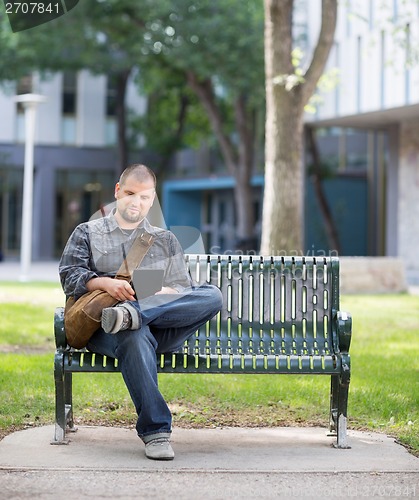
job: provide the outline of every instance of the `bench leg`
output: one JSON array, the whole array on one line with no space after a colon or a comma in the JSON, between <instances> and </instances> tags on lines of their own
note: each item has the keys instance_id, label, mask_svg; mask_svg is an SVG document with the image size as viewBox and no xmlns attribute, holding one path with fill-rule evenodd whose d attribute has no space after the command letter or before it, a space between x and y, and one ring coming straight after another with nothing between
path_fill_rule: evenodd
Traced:
<instances>
[{"instance_id":1,"label":"bench leg","mask_svg":"<svg viewBox=\"0 0 419 500\"><path fill-rule=\"evenodd\" d=\"M329 426L329 436L336 436L337 432L338 400L339 378L338 374L336 376L332 375L331 377L330 398L330 403Z\"/></svg>"},{"instance_id":2,"label":"bench leg","mask_svg":"<svg viewBox=\"0 0 419 500\"><path fill-rule=\"evenodd\" d=\"M63 352L57 352L55 356L54 368L55 388L55 430L54 437L50 444L68 444L68 439L66 439L66 432L70 431L74 432L77 430L74 426L72 404L72 373L64 373L63 358Z\"/></svg>"},{"instance_id":3,"label":"bench leg","mask_svg":"<svg viewBox=\"0 0 419 500\"><path fill-rule=\"evenodd\" d=\"M348 449L350 448L347 436L347 409L348 401L349 377L343 377L340 375L332 375L331 380L330 403L329 430L329 435L336 436L337 440L336 445L337 448Z\"/></svg>"}]
</instances>

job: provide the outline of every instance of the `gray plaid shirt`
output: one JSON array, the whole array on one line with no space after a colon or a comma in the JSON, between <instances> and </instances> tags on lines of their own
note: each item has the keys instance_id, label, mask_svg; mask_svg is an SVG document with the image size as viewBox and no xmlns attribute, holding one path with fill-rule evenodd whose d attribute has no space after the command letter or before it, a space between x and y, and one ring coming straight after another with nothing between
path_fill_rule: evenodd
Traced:
<instances>
[{"instance_id":1,"label":"gray plaid shirt","mask_svg":"<svg viewBox=\"0 0 419 500\"><path fill-rule=\"evenodd\" d=\"M165 273L163 286L169 286L180 292L193 284L186 267L184 253L177 239L172 232L151 225L146 218L135 230L129 232L120 228L112 212L110 215L78 225L70 236L62 255L59 265L59 271L61 282L66 297L74 296L76 299L88 291L85 284L92 278L104 276L114 277L140 231L146 231L155 236L155 240L145 256L140 267L150 269L164 269Z\"/></svg>"}]
</instances>

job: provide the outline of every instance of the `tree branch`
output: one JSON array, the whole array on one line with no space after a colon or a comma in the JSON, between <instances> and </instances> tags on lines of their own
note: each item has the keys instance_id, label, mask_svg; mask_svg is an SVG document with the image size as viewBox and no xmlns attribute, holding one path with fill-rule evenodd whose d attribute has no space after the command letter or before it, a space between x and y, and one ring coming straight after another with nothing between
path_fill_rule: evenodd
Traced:
<instances>
[{"instance_id":1,"label":"tree branch","mask_svg":"<svg viewBox=\"0 0 419 500\"><path fill-rule=\"evenodd\" d=\"M319 79L323 72L333 45L337 19L337 0L322 0L322 8L321 27L318 41L309 67L304 76L304 82L300 87L302 102L304 107L314 92Z\"/></svg>"},{"instance_id":2,"label":"tree branch","mask_svg":"<svg viewBox=\"0 0 419 500\"><path fill-rule=\"evenodd\" d=\"M246 98L241 94L236 100L234 104L236 125L240 139L239 144L239 151L240 163L242 166L244 177L250 180L253 158L254 142L253 135L248 123L248 119L246 115Z\"/></svg>"},{"instance_id":3,"label":"tree branch","mask_svg":"<svg viewBox=\"0 0 419 500\"><path fill-rule=\"evenodd\" d=\"M132 70L132 68L126 68L116 73L115 77L116 81L116 108L117 128L119 163L120 173L127 167L128 155L128 147L126 133L127 126L126 119L126 111L125 100L128 80Z\"/></svg>"},{"instance_id":4,"label":"tree branch","mask_svg":"<svg viewBox=\"0 0 419 500\"><path fill-rule=\"evenodd\" d=\"M198 97L206 110L213 130L219 142L222 153L229 170L232 175L236 175L237 156L234 147L229 138L222 128L223 120L219 109L215 101L212 84L209 80L199 81L196 75L192 72L187 72L187 80L189 85Z\"/></svg>"}]
</instances>

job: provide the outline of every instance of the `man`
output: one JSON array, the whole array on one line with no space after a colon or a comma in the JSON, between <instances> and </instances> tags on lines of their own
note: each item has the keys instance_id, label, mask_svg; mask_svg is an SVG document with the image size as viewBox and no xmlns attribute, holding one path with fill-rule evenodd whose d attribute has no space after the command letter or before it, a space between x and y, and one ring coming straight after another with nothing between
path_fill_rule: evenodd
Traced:
<instances>
[{"instance_id":1,"label":"man","mask_svg":"<svg viewBox=\"0 0 419 500\"><path fill-rule=\"evenodd\" d=\"M116 206L109 215L77 226L67 242L59 266L60 278L66 297L78 298L91 290L103 290L119 301L118 305L103 310L101 328L95 332L87 345L89 350L118 359L123 377L136 409L138 417L136 427L137 433L144 443L146 456L151 459L169 460L174 458L174 453L169 441L171 433L171 413L158 388L156 353L177 351L186 339L221 309L222 297L218 288L211 285L196 286L192 281L185 264L184 254L178 241L171 232L151 225L147 218L156 196L156 179L154 174L147 166L136 164L125 169L115 187ZM146 232L154 236L154 241L139 266L150 269L164 269L163 288L153 296L137 301L134 289L128 281L114 277L137 236L140 232Z\"/></svg>"}]
</instances>

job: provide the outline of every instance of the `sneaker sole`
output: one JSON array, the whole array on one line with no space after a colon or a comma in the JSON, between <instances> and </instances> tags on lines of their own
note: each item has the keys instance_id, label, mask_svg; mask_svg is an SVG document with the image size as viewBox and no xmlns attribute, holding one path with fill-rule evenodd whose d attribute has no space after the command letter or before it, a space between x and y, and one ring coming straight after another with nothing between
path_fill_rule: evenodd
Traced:
<instances>
[{"instance_id":1,"label":"sneaker sole","mask_svg":"<svg viewBox=\"0 0 419 500\"><path fill-rule=\"evenodd\" d=\"M157 457L150 456L146 454L146 456L148 459L162 461L170 461L174 459L174 456L166 457Z\"/></svg>"},{"instance_id":2,"label":"sneaker sole","mask_svg":"<svg viewBox=\"0 0 419 500\"><path fill-rule=\"evenodd\" d=\"M103 329L106 333L116 333L112 330L114 330L117 320L118 316L116 311L112 308L106 308L102 310L101 325Z\"/></svg>"}]
</instances>

